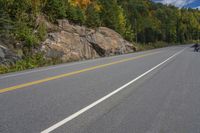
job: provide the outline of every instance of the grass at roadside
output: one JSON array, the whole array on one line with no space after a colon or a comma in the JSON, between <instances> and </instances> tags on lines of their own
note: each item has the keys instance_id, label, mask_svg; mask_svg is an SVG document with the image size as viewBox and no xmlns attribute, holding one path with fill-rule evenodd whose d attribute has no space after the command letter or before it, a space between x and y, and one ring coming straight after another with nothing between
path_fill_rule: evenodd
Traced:
<instances>
[{"instance_id":1,"label":"grass at roadside","mask_svg":"<svg viewBox=\"0 0 200 133\"><path fill-rule=\"evenodd\" d=\"M137 50L138 51L143 51L152 49L165 47L175 45L177 44L169 44L165 42L158 42L156 43L142 44L136 44Z\"/></svg>"},{"instance_id":2,"label":"grass at roadside","mask_svg":"<svg viewBox=\"0 0 200 133\"><path fill-rule=\"evenodd\" d=\"M41 67L53 65L61 63L60 61L56 59L50 60L45 60L42 55L43 54L36 54L36 55L28 57L25 58L19 61L18 61L14 64L8 66L2 65L0 65L0 74L2 74L12 72L20 71L30 69Z\"/></svg>"}]
</instances>

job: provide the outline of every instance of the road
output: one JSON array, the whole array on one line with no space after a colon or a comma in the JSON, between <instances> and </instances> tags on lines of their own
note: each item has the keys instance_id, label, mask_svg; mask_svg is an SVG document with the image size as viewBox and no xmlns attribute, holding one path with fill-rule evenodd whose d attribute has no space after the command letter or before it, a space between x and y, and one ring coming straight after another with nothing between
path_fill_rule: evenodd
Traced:
<instances>
[{"instance_id":1,"label":"road","mask_svg":"<svg viewBox=\"0 0 200 133\"><path fill-rule=\"evenodd\" d=\"M193 52L189 45L176 46L117 56L96 59L47 67L8 74L0 75L0 133L59 133L200 133L200 54Z\"/></svg>"}]
</instances>

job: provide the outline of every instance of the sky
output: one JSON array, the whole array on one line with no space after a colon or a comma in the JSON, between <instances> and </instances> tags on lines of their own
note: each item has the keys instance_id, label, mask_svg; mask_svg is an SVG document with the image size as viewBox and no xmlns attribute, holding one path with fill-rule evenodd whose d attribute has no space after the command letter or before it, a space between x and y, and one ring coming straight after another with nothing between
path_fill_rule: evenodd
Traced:
<instances>
[{"instance_id":1,"label":"sky","mask_svg":"<svg viewBox=\"0 0 200 133\"><path fill-rule=\"evenodd\" d=\"M181 8L181 7L185 7L198 8L200 9L200 0L153 0L151 1L158 2L165 4L171 4Z\"/></svg>"}]
</instances>

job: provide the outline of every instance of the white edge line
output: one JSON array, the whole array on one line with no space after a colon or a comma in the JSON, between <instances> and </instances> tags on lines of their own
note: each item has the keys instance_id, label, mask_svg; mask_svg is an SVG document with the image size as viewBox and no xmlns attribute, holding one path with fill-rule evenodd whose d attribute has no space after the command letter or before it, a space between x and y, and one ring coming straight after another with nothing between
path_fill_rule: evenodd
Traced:
<instances>
[{"instance_id":1,"label":"white edge line","mask_svg":"<svg viewBox=\"0 0 200 133\"><path fill-rule=\"evenodd\" d=\"M90 109L107 99L112 96L119 92L131 84L143 77L149 73L162 65L171 59L183 52L186 48L176 53L164 61L147 71L141 75L139 76L127 83L122 86L114 91L110 93L98 100L89 105L73 114L69 116L61 121L46 129L40 132L43 133L49 133L54 130L61 126L77 117Z\"/></svg>"},{"instance_id":2,"label":"white edge line","mask_svg":"<svg viewBox=\"0 0 200 133\"><path fill-rule=\"evenodd\" d=\"M44 67L34 69L36 70L32 69L31 71L31 69L24 72L23 71L19 73L11 74L0 77L0 79L5 79L6 78L19 76L28 74L38 72L46 71L54 69L68 67L69 66L78 65L84 63L86 63L81 61L79 62L72 62L71 64L69 63L63 64L52 66L50 66L46 68Z\"/></svg>"},{"instance_id":3,"label":"white edge line","mask_svg":"<svg viewBox=\"0 0 200 133\"><path fill-rule=\"evenodd\" d=\"M13 73L9 74L8 72L8 75L4 75L0 76L0 80L3 79L13 77L24 75L37 72L41 72L50 70L60 68L68 67L76 65L80 65L81 64L86 63L100 59L111 59L116 58L120 56L126 56L130 54L134 54L141 53L141 54L146 51L140 51L142 52L132 53L127 54L116 56L111 56L107 58L98 58L86 60L82 60L77 62L71 62L63 64L50 66L46 67L37 68L28 70L26 72L26 70L19 72L14 73L12 74ZM151 50L149 50L145 52L147 52L147 53ZM158 48L161 49L165 49L163 48ZM154 49L157 50L159 49ZM151 51L153 51L152 49Z\"/></svg>"}]
</instances>

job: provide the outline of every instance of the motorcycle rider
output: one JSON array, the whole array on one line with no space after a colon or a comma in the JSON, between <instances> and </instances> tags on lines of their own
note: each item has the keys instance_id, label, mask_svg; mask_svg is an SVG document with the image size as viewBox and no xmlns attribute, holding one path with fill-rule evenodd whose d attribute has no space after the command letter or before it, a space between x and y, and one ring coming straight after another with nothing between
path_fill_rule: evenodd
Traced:
<instances>
[{"instance_id":1,"label":"motorcycle rider","mask_svg":"<svg viewBox=\"0 0 200 133\"><path fill-rule=\"evenodd\" d=\"M194 52L198 52L200 48L199 49L199 44L197 42L194 46Z\"/></svg>"}]
</instances>

